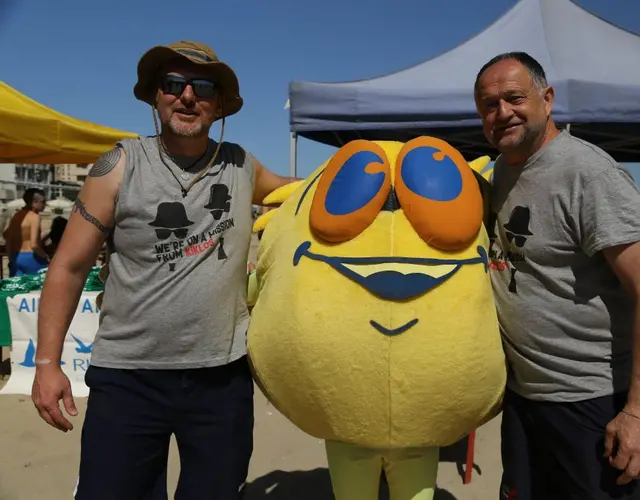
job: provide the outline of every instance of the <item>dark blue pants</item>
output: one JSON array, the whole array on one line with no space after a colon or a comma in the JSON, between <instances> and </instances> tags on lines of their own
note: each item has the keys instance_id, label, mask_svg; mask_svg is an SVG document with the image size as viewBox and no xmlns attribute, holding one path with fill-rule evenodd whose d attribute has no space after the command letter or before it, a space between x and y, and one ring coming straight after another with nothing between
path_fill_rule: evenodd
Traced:
<instances>
[{"instance_id":1,"label":"dark blue pants","mask_svg":"<svg viewBox=\"0 0 640 500\"><path fill-rule=\"evenodd\" d=\"M625 404L626 394L619 394L572 403L551 403L528 400L507 389L504 401L502 420L502 461L504 470L499 500L609 500L613 499L640 500L640 490L636 481L626 486L616 486L616 479L623 472L613 468L603 456L606 425L615 417Z\"/></svg>"},{"instance_id":2,"label":"dark blue pants","mask_svg":"<svg viewBox=\"0 0 640 500\"><path fill-rule=\"evenodd\" d=\"M180 477L175 496L175 500L239 500L246 477L253 446L253 383L246 357L228 365L214 368L186 370L123 370L91 366L86 373L85 380L90 390L83 428L79 480L75 500L167 500L166 471L171 434L175 435L180 455Z\"/></svg>"}]
</instances>

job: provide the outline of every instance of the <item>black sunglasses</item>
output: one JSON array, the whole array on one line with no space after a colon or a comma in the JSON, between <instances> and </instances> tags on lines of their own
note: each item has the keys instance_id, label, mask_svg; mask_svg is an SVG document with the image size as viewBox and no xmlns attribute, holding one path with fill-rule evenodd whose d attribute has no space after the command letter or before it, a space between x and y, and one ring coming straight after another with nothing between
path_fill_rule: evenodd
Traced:
<instances>
[{"instance_id":1,"label":"black sunglasses","mask_svg":"<svg viewBox=\"0 0 640 500\"><path fill-rule=\"evenodd\" d=\"M175 229L161 228L156 228L155 232L158 239L163 240L168 239L173 233L179 239L185 239L188 233L188 228L179 228Z\"/></svg>"},{"instance_id":2,"label":"black sunglasses","mask_svg":"<svg viewBox=\"0 0 640 500\"><path fill-rule=\"evenodd\" d=\"M514 242L517 247L523 247L526 242L526 236L518 235L514 234L510 232L506 232L507 239L509 243L510 243Z\"/></svg>"},{"instance_id":3,"label":"black sunglasses","mask_svg":"<svg viewBox=\"0 0 640 500\"><path fill-rule=\"evenodd\" d=\"M210 80L199 78L190 79L174 75L165 75L162 80L162 84L161 88L164 93L179 96L183 93L187 85L191 85L194 93L197 97L204 98L212 98L215 94L216 84Z\"/></svg>"}]
</instances>

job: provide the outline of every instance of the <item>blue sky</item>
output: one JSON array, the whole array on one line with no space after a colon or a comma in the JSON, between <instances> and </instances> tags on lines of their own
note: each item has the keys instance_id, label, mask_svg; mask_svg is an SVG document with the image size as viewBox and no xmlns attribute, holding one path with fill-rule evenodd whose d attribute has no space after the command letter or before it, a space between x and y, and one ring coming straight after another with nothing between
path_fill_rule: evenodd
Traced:
<instances>
[{"instance_id":1,"label":"blue sky","mask_svg":"<svg viewBox=\"0 0 640 500\"><path fill-rule=\"evenodd\" d=\"M451 49L481 31L515 4L517 0L449 0L443 1L407 0L325 0L316 2L308 0L178 0L110 0L106 2L31 0L0 0L0 79L32 98L61 112L97 123L142 134L152 134L154 129L150 108L132 97L136 65L141 54L153 45L185 39L194 39L210 44L238 73L245 106L241 112L227 122L225 139L240 143L255 154L269 168L281 174L289 172L289 120L284 105L290 80L336 81L366 78L403 69ZM640 1L578 0L579 4L611 22L640 34ZM331 154L331 148L301 139L299 145L299 175L306 176ZM211 137L218 138L220 128L215 125ZM640 166L633 166L633 174L640 174Z\"/></svg>"}]
</instances>

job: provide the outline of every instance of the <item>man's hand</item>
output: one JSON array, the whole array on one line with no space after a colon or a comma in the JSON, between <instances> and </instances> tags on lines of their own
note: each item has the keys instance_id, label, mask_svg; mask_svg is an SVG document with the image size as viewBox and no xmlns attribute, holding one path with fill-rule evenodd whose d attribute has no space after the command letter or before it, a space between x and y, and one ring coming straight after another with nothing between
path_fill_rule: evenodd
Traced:
<instances>
[{"instance_id":1,"label":"man's hand","mask_svg":"<svg viewBox=\"0 0 640 500\"><path fill-rule=\"evenodd\" d=\"M55 428L65 432L73 429L73 424L64 417L59 405L59 401L62 400L67 413L72 416L77 416L78 412L75 405L69 380L62 370L59 365L42 365L37 367L32 390L32 400L36 407L42 419Z\"/></svg>"},{"instance_id":2,"label":"man's hand","mask_svg":"<svg viewBox=\"0 0 640 500\"><path fill-rule=\"evenodd\" d=\"M626 406L606 427L605 442L605 455L613 467L623 471L617 482L621 484L626 484L640 477L640 242L605 248L603 252L609 264L634 302L635 319L633 329L632 357L633 361L632 371Z\"/></svg>"},{"instance_id":3,"label":"man's hand","mask_svg":"<svg viewBox=\"0 0 640 500\"><path fill-rule=\"evenodd\" d=\"M608 458L610 464L617 469L623 471L616 482L621 485L630 483L633 480L640 478L640 413L635 413L633 409L625 408L607 425L605 437L605 457Z\"/></svg>"}]
</instances>

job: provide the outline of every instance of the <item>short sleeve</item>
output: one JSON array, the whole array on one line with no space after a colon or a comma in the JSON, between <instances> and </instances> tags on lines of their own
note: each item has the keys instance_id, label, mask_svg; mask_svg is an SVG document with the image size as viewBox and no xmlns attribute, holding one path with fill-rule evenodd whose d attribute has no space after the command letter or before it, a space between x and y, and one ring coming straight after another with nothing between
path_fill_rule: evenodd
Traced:
<instances>
[{"instance_id":1,"label":"short sleeve","mask_svg":"<svg viewBox=\"0 0 640 500\"><path fill-rule=\"evenodd\" d=\"M579 222L581 247L590 257L608 247L640 241L640 194L636 185L630 174L622 168L612 165L582 185L579 207Z\"/></svg>"}]
</instances>

